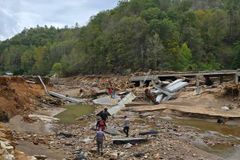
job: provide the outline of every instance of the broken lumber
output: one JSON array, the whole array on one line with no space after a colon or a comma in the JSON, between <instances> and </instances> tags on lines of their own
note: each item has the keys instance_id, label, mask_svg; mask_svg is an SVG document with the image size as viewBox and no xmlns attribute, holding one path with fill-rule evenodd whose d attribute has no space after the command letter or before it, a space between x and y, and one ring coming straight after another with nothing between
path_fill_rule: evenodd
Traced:
<instances>
[{"instance_id":1,"label":"broken lumber","mask_svg":"<svg viewBox=\"0 0 240 160\"><path fill-rule=\"evenodd\" d=\"M124 107L136 107L145 105L145 106L149 105L149 106L153 105L145 102L132 102L124 105L126 106Z\"/></svg>"},{"instance_id":2,"label":"broken lumber","mask_svg":"<svg viewBox=\"0 0 240 160\"><path fill-rule=\"evenodd\" d=\"M72 103L82 103L85 101L81 99L71 98L73 97L68 97L64 95L54 92L50 91L48 91L48 94L54 97L55 97L68 101Z\"/></svg>"},{"instance_id":3,"label":"broken lumber","mask_svg":"<svg viewBox=\"0 0 240 160\"><path fill-rule=\"evenodd\" d=\"M42 79L41 76L38 76L38 77L40 81L43 86L46 93L47 95L48 93L48 92L47 88Z\"/></svg>"},{"instance_id":4,"label":"broken lumber","mask_svg":"<svg viewBox=\"0 0 240 160\"><path fill-rule=\"evenodd\" d=\"M113 143L114 144L118 145L123 144L129 144L127 143L134 144L143 143L148 141L148 139L146 138L115 138L117 139L112 139Z\"/></svg>"},{"instance_id":5,"label":"broken lumber","mask_svg":"<svg viewBox=\"0 0 240 160\"><path fill-rule=\"evenodd\" d=\"M72 103L83 103L84 101L85 100L79 99L78 99L66 96L55 92L49 91L48 92L47 88L42 79L41 76L38 76L39 79L43 86L46 93L47 94L51 95L51 96L55 97L68 101Z\"/></svg>"}]
</instances>

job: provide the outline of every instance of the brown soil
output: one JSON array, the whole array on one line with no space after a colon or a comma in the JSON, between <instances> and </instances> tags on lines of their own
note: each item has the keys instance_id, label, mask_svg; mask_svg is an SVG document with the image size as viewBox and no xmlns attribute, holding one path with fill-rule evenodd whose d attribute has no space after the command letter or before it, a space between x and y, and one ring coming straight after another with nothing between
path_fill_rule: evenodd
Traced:
<instances>
[{"instance_id":1,"label":"brown soil","mask_svg":"<svg viewBox=\"0 0 240 160\"><path fill-rule=\"evenodd\" d=\"M98 87L100 89L106 89L106 87L110 87L111 86L117 90L124 90L128 88L129 88L130 83L129 82L129 76L124 76L111 75L107 76L83 76L64 78L58 80L60 81L58 82L63 83L68 86L68 85L73 86L82 86L80 85L84 84L84 86Z\"/></svg>"},{"instance_id":2,"label":"brown soil","mask_svg":"<svg viewBox=\"0 0 240 160\"><path fill-rule=\"evenodd\" d=\"M107 75L105 76L96 76L92 75L94 76L82 76L65 78L61 78L53 81L55 84L59 84L56 86L57 90L64 94L71 96L85 98L89 98L94 96L98 94L99 91L105 90L109 87L110 87L117 91L127 91L125 90L131 88L132 84L129 81L130 76ZM80 92L81 89L81 94ZM82 97L81 95L82 92Z\"/></svg>"},{"instance_id":3,"label":"brown soil","mask_svg":"<svg viewBox=\"0 0 240 160\"><path fill-rule=\"evenodd\" d=\"M0 77L0 110L7 112L10 117L17 114L21 114L25 111L33 110L35 108L36 102L37 97L39 97L44 94L44 92L41 87L40 85L34 84L30 84L26 83L24 79L21 77Z\"/></svg>"}]
</instances>

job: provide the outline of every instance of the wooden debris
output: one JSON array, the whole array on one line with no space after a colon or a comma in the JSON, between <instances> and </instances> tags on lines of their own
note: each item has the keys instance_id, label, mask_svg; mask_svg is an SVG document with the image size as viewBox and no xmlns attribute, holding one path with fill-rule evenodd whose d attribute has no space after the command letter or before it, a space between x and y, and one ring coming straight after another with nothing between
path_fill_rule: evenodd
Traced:
<instances>
[{"instance_id":1,"label":"wooden debris","mask_svg":"<svg viewBox=\"0 0 240 160\"><path fill-rule=\"evenodd\" d=\"M129 144L127 143L134 144L143 143L148 141L148 139L146 138L115 138L117 139L112 139L114 145L115 144L119 145L122 144Z\"/></svg>"}]
</instances>

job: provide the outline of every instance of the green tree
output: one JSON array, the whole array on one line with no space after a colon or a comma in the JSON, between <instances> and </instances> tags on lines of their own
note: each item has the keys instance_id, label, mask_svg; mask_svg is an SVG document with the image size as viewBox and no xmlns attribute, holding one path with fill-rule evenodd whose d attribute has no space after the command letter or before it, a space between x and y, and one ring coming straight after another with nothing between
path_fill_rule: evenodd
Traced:
<instances>
[{"instance_id":1,"label":"green tree","mask_svg":"<svg viewBox=\"0 0 240 160\"><path fill-rule=\"evenodd\" d=\"M164 52L164 47L160 39L158 34L154 34L153 36L147 37L146 55L146 59L145 57L147 68L154 69L161 69L168 68L169 66L167 56Z\"/></svg>"},{"instance_id":2,"label":"green tree","mask_svg":"<svg viewBox=\"0 0 240 160\"><path fill-rule=\"evenodd\" d=\"M159 8L155 7L153 8L149 8L145 10L144 9L141 13L141 17L143 18L148 22L152 20L153 19L161 19L167 16L164 14L166 13L162 12L161 11Z\"/></svg>"},{"instance_id":3,"label":"green tree","mask_svg":"<svg viewBox=\"0 0 240 160\"><path fill-rule=\"evenodd\" d=\"M192 55L191 50L186 43L183 43L180 49L180 51L178 57L177 65L179 68L179 70L185 71L193 69L192 68Z\"/></svg>"},{"instance_id":4,"label":"green tree","mask_svg":"<svg viewBox=\"0 0 240 160\"><path fill-rule=\"evenodd\" d=\"M52 65L51 73L54 74L58 74L56 75L61 76L62 74L62 68L63 70L62 65L61 63L54 63L53 67Z\"/></svg>"},{"instance_id":5,"label":"green tree","mask_svg":"<svg viewBox=\"0 0 240 160\"><path fill-rule=\"evenodd\" d=\"M32 68L35 62L34 55L34 49L32 48L33 49L29 49L25 51L21 57L21 67L23 70L25 74L29 74L32 73Z\"/></svg>"},{"instance_id":6,"label":"green tree","mask_svg":"<svg viewBox=\"0 0 240 160\"><path fill-rule=\"evenodd\" d=\"M240 68L240 42L237 42L235 45L234 50L235 54L232 65L233 68L236 69Z\"/></svg>"}]
</instances>

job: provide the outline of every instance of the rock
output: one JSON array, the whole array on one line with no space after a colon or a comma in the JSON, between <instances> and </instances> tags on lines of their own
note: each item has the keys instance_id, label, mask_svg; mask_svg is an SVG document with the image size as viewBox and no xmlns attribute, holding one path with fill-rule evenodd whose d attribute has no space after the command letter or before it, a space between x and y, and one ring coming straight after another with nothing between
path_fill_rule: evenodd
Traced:
<instances>
[{"instance_id":1,"label":"rock","mask_svg":"<svg viewBox=\"0 0 240 160\"><path fill-rule=\"evenodd\" d=\"M47 156L45 155L34 155L34 157L38 160L43 160L47 159Z\"/></svg>"},{"instance_id":2,"label":"rock","mask_svg":"<svg viewBox=\"0 0 240 160\"><path fill-rule=\"evenodd\" d=\"M70 138L76 136L68 132L60 132L56 135L63 137Z\"/></svg>"},{"instance_id":3,"label":"rock","mask_svg":"<svg viewBox=\"0 0 240 160\"><path fill-rule=\"evenodd\" d=\"M37 138L34 138L32 142L34 145L38 145L39 143Z\"/></svg>"},{"instance_id":4,"label":"rock","mask_svg":"<svg viewBox=\"0 0 240 160\"><path fill-rule=\"evenodd\" d=\"M10 145L10 142L8 141L0 141L0 145L1 151L2 152L1 157L5 160L15 160L14 153L14 147Z\"/></svg>"},{"instance_id":5,"label":"rock","mask_svg":"<svg viewBox=\"0 0 240 160\"><path fill-rule=\"evenodd\" d=\"M90 142L93 140L88 137L82 140L81 141L87 144L92 143Z\"/></svg>"},{"instance_id":6,"label":"rock","mask_svg":"<svg viewBox=\"0 0 240 160\"><path fill-rule=\"evenodd\" d=\"M90 150L91 153L96 153L97 151L97 147L92 147Z\"/></svg>"},{"instance_id":7,"label":"rock","mask_svg":"<svg viewBox=\"0 0 240 160\"><path fill-rule=\"evenodd\" d=\"M2 156L3 158L3 160L15 160L15 159L14 155L8 154L6 154Z\"/></svg>"},{"instance_id":8,"label":"rock","mask_svg":"<svg viewBox=\"0 0 240 160\"><path fill-rule=\"evenodd\" d=\"M72 142L68 141L67 140L64 144L67 146L73 146L74 144Z\"/></svg>"},{"instance_id":9,"label":"rock","mask_svg":"<svg viewBox=\"0 0 240 160\"><path fill-rule=\"evenodd\" d=\"M154 155L154 159L160 159L160 154L158 153Z\"/></svg>"},{"instance_id":10,"label":"rock","mask_svg":"<svg viewBox=\"0 0 240 160\"><path fill-rule=\"evenodd\" d=\"M221 109L225 111L231 110L228 108L230 107L225 106L221 107Z\"/></svg>"},{"instance_id":11,"label":"rock","mask_svg":"<svg viewBox=\"0 0 240 160\"><path fill-rule=\"evenodd\" d=\"M9 145L4 148L8 151L9 154L10 152L12 155L14 148L14 147Z\"/></svg>"},{"instance_id":12,"label":"rock","mask_svg":"<svg viewBox=\"0 0 240 160\"><path fill-rule=\"evenodd\" d=\"M139 152L138 153L134 153L133 156L137 158L141 158L141 157L145 156L145 153Z\"/></svg>"},{"instance_id":13,"label":"rock","mask_svg":"<svg viewBox=\"0 0 240 160\"><path fill-rule=\"evenodd\" d=\"M75 156L74 160L87 160L87 156L88 156L87 152L85 152L81 149L77 150L76 150L74 154Z\"/></svg>"},{"instance_id":14,"label":"rock","mask_svg":"<svg viewBox=\"0 0 240 160\"><path fill-rule=\"evenodd\" d=\"M27 156L28 160L37 160L37 158L33 156L28 156L28 158Z\"/></svg>"},{"instance_id":15,"label":"rock","mask_svg":"<svg viewBox=\"0 0 240 160\"><path fill-rule=\"evenodd\" d=\"M128 149L132 147L133 145L129 143L128 143L122 147L124 147L124 148Z\"/></svg>"},{"instance_id":16,"label":"rock","mask_svg":"<svg viewBox=\"0 0 240 160\"><path fill-rule=\"evenodd\" d=\"M115 160L117 160L118 156L119 158L119 153L118 152L114 152L109 154L110 158L110 159Z\"/></svg>"}]
</instances>

